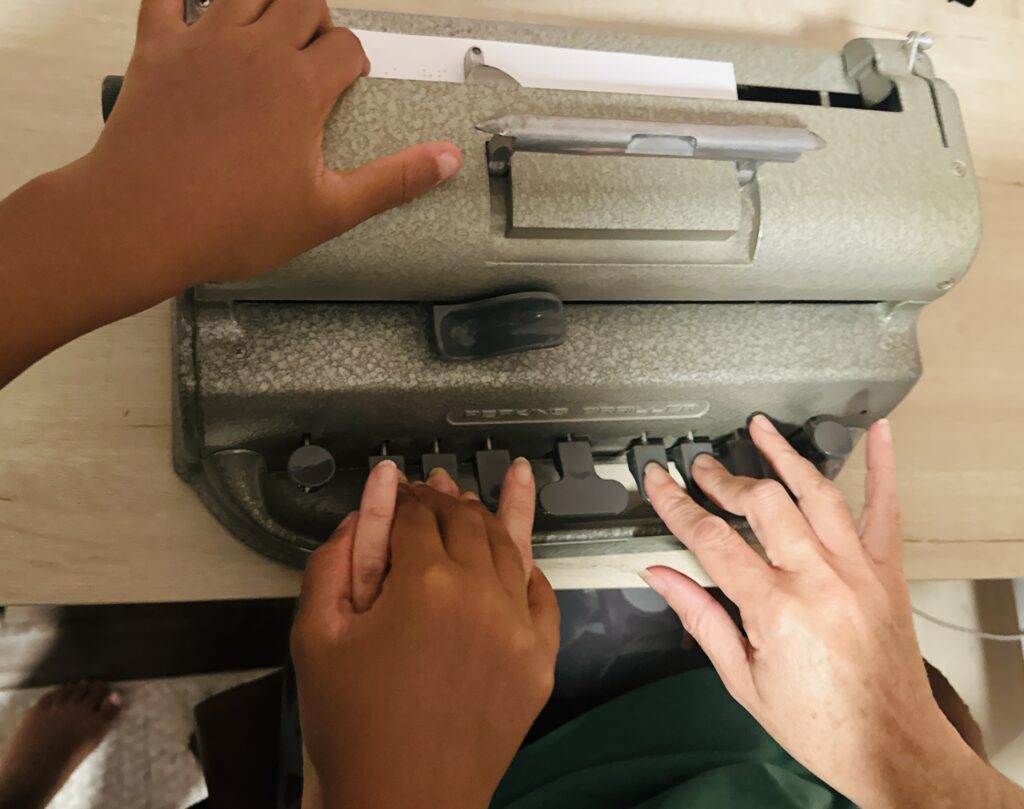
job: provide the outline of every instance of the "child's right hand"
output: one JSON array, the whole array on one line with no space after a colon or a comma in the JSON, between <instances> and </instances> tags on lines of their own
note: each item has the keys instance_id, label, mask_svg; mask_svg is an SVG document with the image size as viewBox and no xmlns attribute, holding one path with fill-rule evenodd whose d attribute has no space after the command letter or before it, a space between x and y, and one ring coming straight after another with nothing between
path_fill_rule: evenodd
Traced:
<instances>
[{"instance_id":1,"label":"child's right hand","mask_svg":"<svg viewBox=\"0 0 1024 809\"><path fill-rule=\"evenodd\" d=\"M292 639L304 741L313 770L306 780L318 785L324 806L394 807L433 806L485 807L527 731L551 693L558 642L558 607L549 583L528 558L536 489L529 464L520 460L507 473L497 517L473 497L460 496L454 482L444 474L431 476L428 484L401 484L395 465L380 464L371 475L360 508L308 562Z\"/></svg>"}]
</instances>

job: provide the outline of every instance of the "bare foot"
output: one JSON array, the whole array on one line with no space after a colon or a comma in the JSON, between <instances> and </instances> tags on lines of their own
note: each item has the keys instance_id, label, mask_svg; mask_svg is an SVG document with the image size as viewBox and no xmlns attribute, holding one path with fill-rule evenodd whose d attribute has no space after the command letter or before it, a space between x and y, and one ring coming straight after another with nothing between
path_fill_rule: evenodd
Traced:
<instances>
[{"instance_id":1,"label":"bare foot","mask_svg":"<svg viewBox=\"0 0 1024 809\"><path fill-rule=\"evenodd\" d=\"M120 709L122 698L105 683L83 683L63 685L47 693L26 713L0 762L0 809L41 809L46 806L78 765L93 751L109 730Z\"/></svg>"}]
</instances>

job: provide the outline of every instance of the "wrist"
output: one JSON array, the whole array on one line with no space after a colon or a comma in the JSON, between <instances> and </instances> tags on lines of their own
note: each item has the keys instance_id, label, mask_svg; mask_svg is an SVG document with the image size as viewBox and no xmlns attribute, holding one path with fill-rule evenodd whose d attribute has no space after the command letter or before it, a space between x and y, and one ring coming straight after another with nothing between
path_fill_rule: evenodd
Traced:
<instances>
[{"instance_id":1,"label":"wrist","mask_svg":"<svg viewBox=\"0 0 1024 809\"><path fill-rule=\"evenodd\" d=\"M52 190L64 196L68 217L74 220L82 249L88 255L90 268L116 278L139 296L147 298L153 303L171 297L197 282L198 273L189 268L179 247L184 240L175 227L176 218L160 188L153 188L114 162L106 159L95 149L84 157L40 179L55 186Z\"/></svg>"},{"instance_id":2,"label":"wrist","mask_svg":"<svg viewBox=\"0 0 1024 809\"><path fill-rule=\"evenodd\" d=\"M442 806L458 809L487 809L497 784L480 777L472 761L461 760L461 766L451 771L445 767L420 765L415 756L404 755L360 760L348 758L343 766L317 768L317 776L324 809L394 809L431 809ZM400 761L402 765L395 767L395 761Z\"/></svg>"},{"instance_id":3,"label":"wrist","mask_svg":"<svg viewBox=\"0 0 1024 809\"><path fill-rule=\"evenodd\" d=\"M982 760L966 743L938 708L928 721L900 722L900 731L890 736L889 753L875 762L862 795L850 796L864 809L995 809L1024 807L1020 790Z\"/></svg>"}]
</instances>

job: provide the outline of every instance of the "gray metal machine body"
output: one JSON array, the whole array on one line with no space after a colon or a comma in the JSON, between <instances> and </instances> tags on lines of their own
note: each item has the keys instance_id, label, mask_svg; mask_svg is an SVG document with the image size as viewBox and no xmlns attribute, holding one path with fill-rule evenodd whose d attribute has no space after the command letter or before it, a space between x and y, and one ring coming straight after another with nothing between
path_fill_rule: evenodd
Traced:
<instances>
[{"instance_id":1,"label":"gray metal machine body","mask_svg":"<svg viewBox=\"0 0 1024 809\"><path fill-rule=\"evenodd\" d=\"M750 456L745 424L750 413L763 410L828 474L834 476L861 429L896 406L921 374L915 327L921 307L955 285L968 269L979 241L981 212L957 99L924 55L896 40L853 40L840 53L402 15L336 11L335 22L363 29L463 37L479 41L481 54L467 55L467 71L485 67L488 40L732 61L740 87L739 100L727 101L526 88L490 69L464 84L363 78L346 93L327 125L323 148L328 165L347 168L420 140L447 139L464 149L466 162L458 177L402 208L384 214L257 280L199 286L177 299L174 315L174 456L176 468L233 535L272 558L299 565L358 500L372 458L394 455L414 478L434 463L456 470L465 486L479 486L483 461L526 455L537 471L542 509L534 539L537 556L618 553L676 546L634 485L613 493L556 484L588 486L654 460L688 475L688 461L698 450L713 451L739 472L771 475ZM431 307L518 292L543 292L560 301L564 333L552 347L456 362L442 356Z\"/></svg>"}]
</instances>

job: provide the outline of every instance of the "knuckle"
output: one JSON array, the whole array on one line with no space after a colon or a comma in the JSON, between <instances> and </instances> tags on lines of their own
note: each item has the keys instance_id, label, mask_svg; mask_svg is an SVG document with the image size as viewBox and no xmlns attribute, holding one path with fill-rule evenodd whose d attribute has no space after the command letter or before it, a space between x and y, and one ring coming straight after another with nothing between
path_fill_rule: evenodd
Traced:
<instances>
[{"instance_id":1,"label":"knuckle","mask_svg":"<svg viewBox=\"0 0 1024 809\"><path fill-rule=\"evenodd\" d=\"M348 27L335 27L330 30L329 35L334 40L334 44L339 48L354 55L360 56L364 54L364 49L361 40Z\"/></svg>"},{"instance_id":2,"label":"knuckle","mask_svg":"<svg viewBox=\"0 0 1024 809\"><path fill-rule=\"evenodd\" d=\"M535 667L532 677L533 686L538 696L542 697L545 701L550 696L554 689L554 669L551 664L543 660L541 664Z\"/></svg>"},{"instance_id":3,"label":"knuckle","mask_svg":"<svg viewBox=\"0 0 1024 809\"><path fill-rule=\"evenodd\" d=\"M458 591L458 581L454 570L448 565L438 562L433 562L428 564L422 569L419 580L424 606L428 607L441 605L445 606L457 599Z\"/></svg>"},{"instance_id":4,"label":"knuckle","mask_svg":"<svg viewBox=\"0 0 1024 809\"><path fill-rule=\"evenodd\" d=\"M658 510L665 520L682 519L690 509L690 503L687 497L679 493L673 493L668 499L663 500Z\"/></svg>"},{"instance_id":5,"label":"knuckle","mask_svg":"<svg viewBox=\"0 0 1024 809\"><path fill-rule=\"evenodd\" d=\"M700 604L700 605L686 612L681 618L684 627L689 634L700 643L700 640L709 636L708 629L708 624L711 619L712 613L712 608L707 604Z\"/></svg>"},{"instance_id":6,"label":"knuckle","mask_svg":"<svg viewBox=\"0 0 1024 809\"><path fill-rule=\"evenodd\" d=\"M478 508L473 504L468 501L458 500L454 510L458 519L465 521L467 528L477 533L484 533L486 529L485 517L482 507Z\"/></svg>"},{"instance_id":7,"label":"knuckle","mask_svg":"<svg viewBox=\"0 0 1024 809\"><path fill-rule=\"evenodd\" d=\"M461 500L466 506L479 515L480 515L481 519L486 519L491 513L483 503L479 500L470 498Z\"/></svg>"},{"instance_id":8,"label":"knuckle","mask_svg":"<svg viewBox=\"0 0 1024 809\"><path fill-rule=\"evenodd\" d=\"M781 498L787 498L786 491L782 484L775 480L771 479L763 479L757 481L750 486L749 492L749 496L754 503L759 504L774 504L779 502Z\"/></svg>"},{"instance_id":9,"label":"knuckle","mask_svg":"<svg viewBox=\"0 0 1024 809\"><path fill-rule=\"evenodd\" d=\"M528 516L533 510L533 502L528 498L531 492L525 497L509 497L502 505L505 512L519 516Z\"/></svg>"},{"instance_id":10,"label":"knuckle","mask_svg":"<svg viewBox=\"0 0 1024 809\"><path fill-rule=\"evenodd\" d=\"M507 647L513 656L517 659L525 658L532 654L534 647L534 638L532 632L524 626L517 626L506 635Z\"/></svg>"},{"instance_id":11,"label":"knuckle","mask_svg":"<svg viewBox=\"0 0 1024 809\"><path fill-rule=\"evenodd\" d=\"M354 572L355 578L360 584L369 585L376 585L383 579L387 569L387 561L382 558L376 557L369 559L360 561Z\"/></svg>"},{"instance_id":12,"label":"knuckle","mask_svg":"<svg viewBox=\"0 0 1024 809\"><path fill-rule=\"evenodd\" d=\"M845 506L845 497L839 488L833 483L825 478L820 478L814 488L814 496L830 504Z\"/></svg>"},{"instance_id":13,"label":"knuckle","mask_svg":"<svg viewBox=\"0 0 1024 809\"><path fill-rule=\"evenodd\" d=\"M323 543L313 551L307 559L304 568L304 587L311 587L317 578L317 573L321 567L329 563L329 546Z\"/></svg>"},{"instance_id":14,"label":"knuckle","mask_svg":"<svg viewBox=\"0 0 1024 809\"><path fill-rule=\"evenodd\" d=\"M434 519L434 513L432 509L420 500L413 497L414 498L402 500L396 507L396 511L400 511L411 520L416 522Z\"/></svg>"},{"instance_id":15,"label":"knuckle","mask_svg":"<svg viewBox=\"0 0 1024 809\"><path fill-rule=\"evenodd\" d=\"M901 507L898 499L896 497L883 499L879 507L885 521L898 526L901 520Z\"/></svg>"},{"instance_id":16,"label":"knuckle","mask_svg":"<svg viewBox=\"0 0 1024 809\"><path fill-rule=\"evenodd\" d=\"M694 541L704 547L712 549L722 548L730 545L734 534L728 524L720 517L709 515L702 518L694 527L692 536Z\"/></svg>"},{"instance_id":17,"label":"knuckle","mask_svg":"<svg viewBox=\"0 0 1024 809\"><path fill-rule=\"evenodd\" d=\"M378 522L390 522L395 510L392 507L379 504L371 504L360 509L360 515L362 519L367 519Z\"/></svg>"},{"instance_id":18,"label":"knuckle","mask_svg":"<svg viewBox=\"0 0 1024 809\"><path fill-rule=\"evenodd\" d=\"M294 656L308 657L309 652L322 647L325 639L325 633L321 624L307 616L300 614L293 624L290 633L290 647Z\"/></svg>"}]
</instances>

